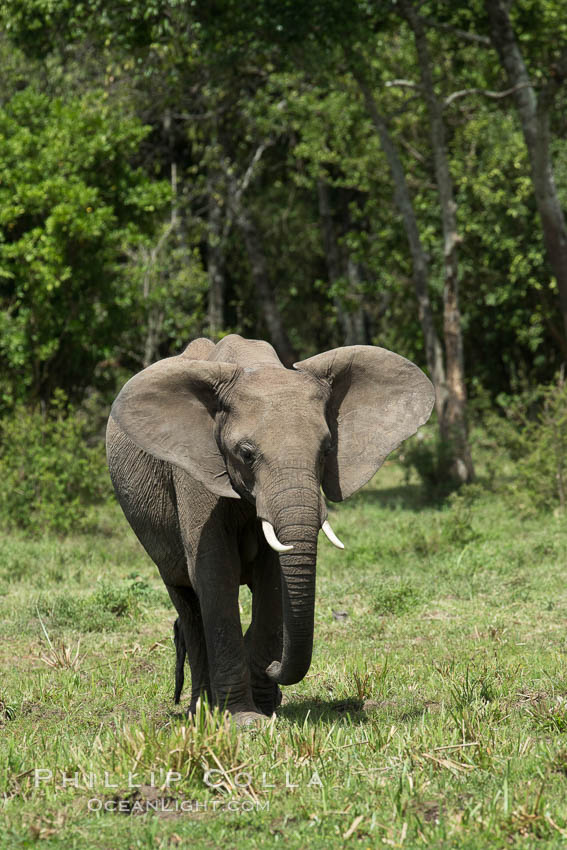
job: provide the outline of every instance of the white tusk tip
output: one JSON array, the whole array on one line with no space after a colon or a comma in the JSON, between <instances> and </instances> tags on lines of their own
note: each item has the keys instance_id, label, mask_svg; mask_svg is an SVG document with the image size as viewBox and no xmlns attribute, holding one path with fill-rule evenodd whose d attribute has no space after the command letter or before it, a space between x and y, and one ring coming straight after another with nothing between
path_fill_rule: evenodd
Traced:
<instances>
[{"instance_id":1,"label":"white tusk tip","mask_svg":"<svg viewBox=\"0 0 567 850\"><path fill-rule=\"evenodd\" d=\"M293 545L286 545L281 543L276 536L273 526L268 521L264 520L262 522L262 528L267 542L273 550L279 553L284 553L294 549Z\"/></svg>"},{"instance_id":2,"label":"white tusk tip","mask_svg":"<svg viewBox=\"0 0 567 850\"><path fill-rule=\"evenodd\" d=\"M329 522L326 520L322 526L322 530L332 544L338 548L342 550L345 548L344 545L336 535L331 527Z\"/></svg>"}]
</instances>

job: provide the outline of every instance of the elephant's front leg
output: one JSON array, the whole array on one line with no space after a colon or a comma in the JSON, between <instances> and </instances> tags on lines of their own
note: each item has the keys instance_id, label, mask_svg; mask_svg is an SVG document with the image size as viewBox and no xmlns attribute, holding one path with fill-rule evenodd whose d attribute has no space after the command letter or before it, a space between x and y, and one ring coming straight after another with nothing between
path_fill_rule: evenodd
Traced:
<instances>
[{"instance_id":1,"label":"elephant's front leg","mask_svg":"<svg viewBox=\"0 0 567 850\"><path fill-rule=\"evenodd\" d=\"M253 596L252 605L252 621L244 637L250 666L252 690L255 704L264 714L271 715L281 702L282 694L277 684L270 680L266 674L266 668L275 660L281 659L282 651L282 607L281 570L278 555L265 542L260 534L258 555L253 565L251 587Z\"/></svg>"},{"instance_id":2,"label":"elephant's front leg","mask_svg":"<svg viewBox=\"0 0 567 850\"><path fill-rule=\"evenodd\" d=\"M195 561L195 585L200 604L207 648L211 686L214 702L231 713L239 724L251 723L262 718L254 702L251 686L250 672L244 645L238 602L240 579L240 564L236 546L231 544L227 534L217 528L213 534L209 534L200 540Z\"/></svg>"}]
</instances>

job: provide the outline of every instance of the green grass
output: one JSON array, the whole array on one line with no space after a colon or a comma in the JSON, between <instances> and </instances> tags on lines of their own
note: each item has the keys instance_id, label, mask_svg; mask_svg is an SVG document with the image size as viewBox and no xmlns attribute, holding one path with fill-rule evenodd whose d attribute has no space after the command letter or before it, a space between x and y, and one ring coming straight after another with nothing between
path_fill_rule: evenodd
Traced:
<instances>
[{"instance_id":1,"label":"green grass","mask_svg":"<svg viewBox=\"0 0 567 850\"><path fill-rule=\"evenodd\" d=\"M174 614L158 575L116 509L104 509L98 534L60 540L47 536L36 542L14 534L3 541L0 569L0 847L128 848L195 847L215 848L383 846L465 848L564 847L567 837L567 519L549 514L527 515L495 493L475 488L437 505L425 504L417 484L404 485L399 467L390 463L362 493L331 511L331 522L347 548L342 553L320 540L314 657L310 672L301 684L288 688L276 721L264 730L238 732L218 714L205 711L190 725L172 701L174 656L171 633ZM89 799L127 808L127 812L88 812ZM51 771L54 780L35 785L35 768ZM170 812L138 814L147 805L169 806ZM243 621L250 615L250 594L242 590ZM128 773L133 772L141 788L128 788ZM219 788L208 788L203 776L210 774ZM63 788L63 773L77 781Z\"/></svg>"}]
</instances>

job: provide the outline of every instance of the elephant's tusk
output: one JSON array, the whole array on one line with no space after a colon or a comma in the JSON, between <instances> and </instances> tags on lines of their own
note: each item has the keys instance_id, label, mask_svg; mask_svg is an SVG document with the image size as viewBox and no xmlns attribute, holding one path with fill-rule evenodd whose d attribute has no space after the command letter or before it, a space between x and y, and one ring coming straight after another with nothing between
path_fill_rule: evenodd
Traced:
<instances>
[{"instance_id":1,"label":"elephant's tusk","mask_svg":"<svg viewBox=\"0 0 567 850\"><path fill-rule=\"evenodd\" d=\"M327 519L322 526L322 530L329 540L333 545L340 549L345 549L344 545L339 539L331 527Z\"/></svg>"},{"instance_id":2,"label":"elephant's tusk","mask_svg":"<svg viewBox=\"0 0 567 850\"><path fill-rule=\"evenodd\" d=\"M278 540L273 527L268 521L264 520L262 522L262 528L267 542L273 550L279 553L287 552L293 549L293 545L284 545Z\"/></svg>"}]
</instances>

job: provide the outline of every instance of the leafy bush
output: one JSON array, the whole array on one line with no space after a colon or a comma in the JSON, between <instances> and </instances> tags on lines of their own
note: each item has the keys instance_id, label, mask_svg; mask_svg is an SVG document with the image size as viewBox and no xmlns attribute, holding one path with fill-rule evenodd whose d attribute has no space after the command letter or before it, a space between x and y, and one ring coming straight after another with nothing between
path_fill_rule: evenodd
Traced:
<instances>
[{"instance_id":1,"label":"leafy bush","mask_svg":"<svg viewBox=\"0 0 567 850\"><path fill-rule=\"evenodd\" d=\"M451 475L450 469L454 455L453 449L449 442L441 440L436 427L432 425L428 428L424 428L412 439L407 442L397 457L405 471L406 484L408 484L413 471L415 472L428 493L434 498L443 497L453 490L458 484Z\"/></svg>"},{"instance_id":2,"label":"leafy bush","mask_svg":"<svg viewBox=\"0 0 567 850\"><path fill-rule=\"evenodd\" d=\"M497 400L496 409L481 398L481 405L476 407L479 418L475 443L478 450L484 455L482 465L486 484L507 493L518 504L531 510L565 509L567 502L567 384L562 372L553 383L529 388L513 396L501 395ZM415 471L431 498L446 498L456 487L457 482L451 479L448 469L452 453L450 445L441 441L433 426L426 427L399 452L398 459L404 469L407 484ZM478 485L467 485L458 489L464 500L451 503L457 509L455 531L459 542L468 542L469 522L465 515L479 492Z\"/></svg>"},{"instance_id":3,"label":"leafy bush","mask_svg":"<svg viewBox=\"0 0 567 850\"><path fill-rule=\"evenodd\" d=\"M451 510L444 522L442 535L445 541L451 545L465 545L477 539L480 534L473 528L473 504L483 490L478 484L463 485L457 492L450 493L448 500Z\"/></svg>"},{"instance_id":4,"label":"leafy bush","mask_svg":"<svg viewBox=\"0 0 567 850\"><path fill-rule=\"evenodd\" d=\"M139 285L127 279L124 252L148 238L169 202L170 190L168 183L154 180L142 169L132 164L150 130L125 108L116 108L102 91L94 89L79 96L52 97L32 83L0 103L0 136L2 143L0 169L0 406L10 410L16 403L32 398L50 399L53 386L63 387L70 396L106 377L104 364L132 325L132 306L142 297Z\"/></svg>"},{"instance_id":5,"label":"leafy bush","mask_svg":"<svg viewBox=\"0 0 567 850\"><path fill-rule=\"evenodd\" d=\"M542 407L536 419L527 425L522 434L526 452L518 462L518 482L530 495L536 506L542 508L565 507L567 499L567 386L562 376L558 382L545 388L542 394Z\"/></svg>"},{"instance_id":6,"label":"leafy bush","mask_svg":"<svg viewBox=\"0 0 567 850\"><path fill-rule=\"evenodd\" d=\"M109 497L111 489L104 458L102 439L92 446L88 443L92 436L90 423L85 413L65 406L65 398L62 393L56 393L53 405L46 414L20 407L10 416L0 422L0 473L2 484L0 491L0 523L6 527L18 527L35 534L48 530L63 533L85 529L87 524L86 507Z\"/></svg>"},{"instance_id":7,"label":"leafy bush","mask_svg":"<svg viewBox=\"0 0 567 850\"><path fill-rule=\"evenodd\" d=\"M537 387L511 399L506 398L499 400L505 416L487 418L487 430L501 450L505 451L514 464L513 482L508 489L516 499L536 509L564 509L567 503L567 385L562 373L554 383Z\"/></svg>"}]
</instances>

